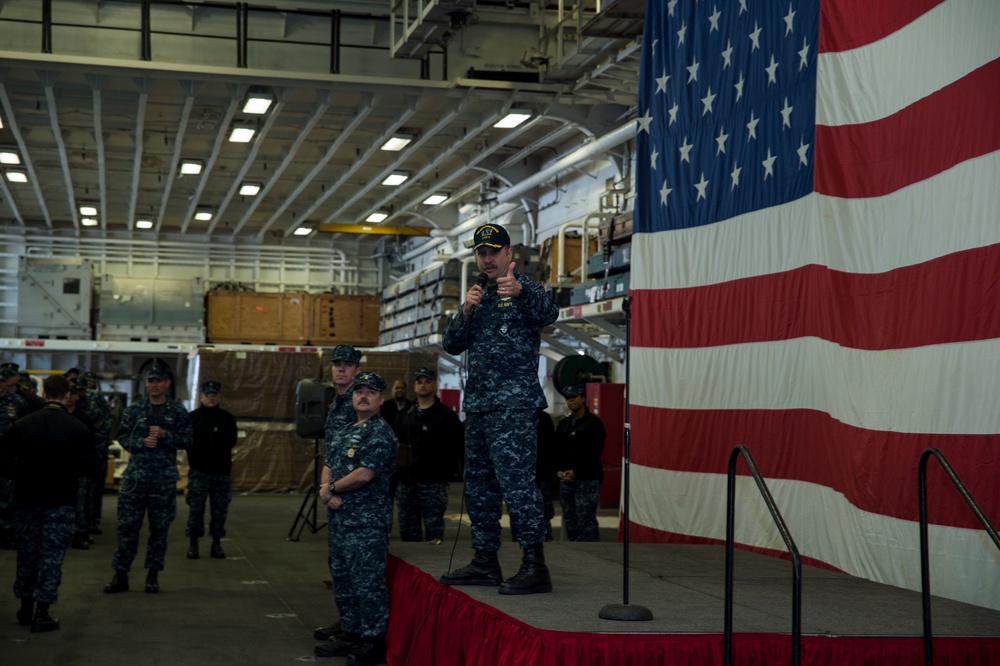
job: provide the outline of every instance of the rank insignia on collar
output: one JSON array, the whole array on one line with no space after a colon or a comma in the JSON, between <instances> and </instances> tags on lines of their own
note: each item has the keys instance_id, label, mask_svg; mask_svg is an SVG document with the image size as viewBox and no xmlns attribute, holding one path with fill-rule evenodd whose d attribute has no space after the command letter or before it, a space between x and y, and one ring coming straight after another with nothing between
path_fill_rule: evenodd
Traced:
<instances>
[{"instance_id":1,"label":"rank insignia on collar","mask_svg":"<svg viewBox=\"0 0 1000 666\"><path fill-rule=\"evenodd\" d=\"M355 454L355 449L350 447L347 451L347 455L349 458L353 458Z\"/></svg>"}]
</instances>

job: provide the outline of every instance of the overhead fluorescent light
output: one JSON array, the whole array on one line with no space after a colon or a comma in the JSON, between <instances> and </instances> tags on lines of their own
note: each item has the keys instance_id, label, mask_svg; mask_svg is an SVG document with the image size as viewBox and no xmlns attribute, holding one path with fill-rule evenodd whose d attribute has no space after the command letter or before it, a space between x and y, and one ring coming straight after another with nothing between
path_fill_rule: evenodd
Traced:
<instances>
[{"instance_id":1,"label":"overhead fluorescent light","mask_svg":"<svg viewBox=\"0 0 1000 666\"><path fill-rule=\"evenodd\" d=\"M383 221L388 217L388 213L378 212L373 212L366 218L366 222L379 223Z\"/></svg>"},{"instance_id":2,"label":"overhead fluorescent light","mask_svg":"<svg viewBox=\"0 0 1000 666\"><path fill-rule=\"evenodd\" d=\"M93 226L98 226L98 220L93 218L81 218L81 224L88 227Z\"/></svg>"},{"instance_id":3,"label":"overhead fluorescent light","mask_svg":"<svg viewBox=\"0 0 1000 666\"><path fill-rule=\"evenodd\" d=\"M209 221L213 218L213 214L211 212L203 211L201 212L197 212L194 217L196 220L203 221Z\"/></svg>"},{"instance_id":4,"label":"overhead fluorescent light","mask_svg":"<svg viewBox=\"0 0 1000 666\"><path fill-rule=\"evenodd\" d=\"M98 212L96 207L88 205L80 205L79 210L80 214L84 216L97 216Z\"/></svg>"},{"instance_id":5,"label":"overhead fluorescent light","mask_svg":"<svg viewBox=\"0 0 1000 666\"><path fill-rule=\"evenodd\" d=\"M386 143L382 145L380 149L384 151L399 151L412 142L414 137L412 135L400 134L395 134Z\"/></svg>"},{"instance_id":6,"label":"overhead fluorescent light","mask_svg":"<svg viewBox=\"0 0 1000 666\"><path fill-rule=\"evenodd\" d=\"M300 226L294 230L293 234L299 236L303 236L311 234L313 230L311 227Z\"/></svg>"},{"instance_id":7,"label":"overhead fluorescent light","mask_svg":"<svg viewBox=\"0 0 1000 666\"><path fill-rule=\"evenodd\" d=\"M197 175L201 173L203 168L203 163L199 160L185 160L181 162L180 171L181 175Z\"/></svg>"},{"instance_id":8,"label":"overhead fluorescent light","mask_svg":"<svg viewBox=\"0 0 1000 666\"><path fill-rule=\"evenodd\" d=\"M135 227L139 229L151 229L153 226L153 222L148 220L139 220L135 222Z\"/></svg>"},{"instance_id":9,"label":"overhead fluorescent light","mask_svg":"<svg viewBox=\"0 0 1000 666\"><path fill-rule=\"evenodd\" d=\"M7 180L11 182L24 183L28 182L27 176L24 172L18 171L6 171Z\"/></svg>"},{"instance_id":10,"label":"overhead fluorescent light","mask_svg":"<svg viewBox=\"0 0 1000 666\"><path fill-rule=\"evenodd\" d=\"M248 94L243 109L244 113L257 115L264 114L268 111L274 99L272 94L265 92L253 92Z\"/></svg>"},{"instance_id":11,"label":"overhead fluorescent light","mask_svg":"<svg viewBox=\"0 0 1000 666\"><path fill-rule=\"evenodd\" d=\"M392 186L397 186L408 180L409 174L401 172L394 172L389 175L382 181L381 185Z\"/></svg>"},{"instance_id":12,"label":"overhead fluorescent light","mask_svg":"<svg viewBox=\"0 0 1000 666\"><path fill-rule=\"evenodd\" d=\"M258 194L261 189L261 185L256 183L248 183L244 182L241 186L238 193L242 196L254 196Z\"/></svg>"},{"instance_id":13,"label":"overhead fluorescent light","mask_svg":"<svg viewBox=\"0 0 1000 666\"><path fill-rule=\"evenodd\" d=\"M18 165L22 163L19 156L17 153L8 151L0 151L0 164L11 165Z\"/></svg>"},{"instance_id":14,"label":"overhead fluorescent light","mask_svg":"<svg viewBox=\"0 0 1000 666\"><path fill-rule=\"evenodd\" d=\"M441 193L435 193L426 198L422 203L426 205L438 205L447 201L449 195Z\"/></svg>"},{"instance_id":15,"label":"overhead fluorescent light","mask_svg":"<svg viewBox=\"0 0 1000 666\"><path fill-rule=\"evenodd\" d=\"M247 143L252 140L256 132L254 128L239 126L233 128L230 134L229 139L230 142Z\"/></svg>"},{"instance_id":16,"label":"overhead fluorescent light","mask_svg":"<svg viewBox=\"0 0 1000 666\"><path fill-rule=\"evenodd\" d=\"M531 113L525 110L511 109L507 115L495 124L492 126L496 128L514 128L521 124L531 117Z\"/></svg>"}]
</instances>

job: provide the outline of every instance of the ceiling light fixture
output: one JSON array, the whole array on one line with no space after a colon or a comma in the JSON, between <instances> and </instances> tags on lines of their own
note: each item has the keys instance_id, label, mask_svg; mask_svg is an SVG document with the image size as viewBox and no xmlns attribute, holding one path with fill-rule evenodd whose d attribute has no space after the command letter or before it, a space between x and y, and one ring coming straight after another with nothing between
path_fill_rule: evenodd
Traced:
<instances>
[{"instance_id":1,"label":"ceiling light fixture","mask_svg":"<svg viewBox=\"0 0 1000 666\"><path fill-rule=\"evenodd\" d=\"M427 197L422 203L426 205L430 205L432 206L441 204L448 200L449 195L442 193L436 193Z\"/></svg>"},{"instance_id":2,"label":"ceiling light fixture","mask_svg":"<svg viewBox=\"0 0 1000 666\"><path fill-rule=\"evenodd\" d=\"M259 115L267 112L274 101L274 97L271 93L263 91L255 91L249 93L244 104L243 109L243 113Z\"/></svg>"},{"instance_id":3,"label":"ceiling light fixture","mask_svg":"<svg viewBox=\"0 0 1000 666\"><path fill-rule=\"evenodd\" d=\"M521 124L531 117L531 113L527 110L511 109L506 116L492 126L498 128L514 128Z\"/></svg>"},{"instance_id":4,"label":"ceiling light fixture","mask_svg":"<svg viewBox=\"0 0 1000 666\"><path fill-rule=\"evenodd\" d=\"M0 151L0 164L11 165L18 165L22 163L19 156L17 153L8 151Z\"/></svg>"},{"instance_id":5,"label":"ceiling light fixture","mask_svg":"<svg viewBox=\"0 0 1000 666\"><path fill-rule=\"evenodd\" d=\"M82 205L79 207L79 211L82 216L97 216L98 212L96 207L89 205Z\"/></svg>"},{"instance_id":6,"label":"ceiling light fixture","mask_svg":"<svg viewBox=\"0 0 1000 666\"><path fill-rule=\"evenodd\" d=\"M7 171L6 174L8 181L12 182L21 183L28 183L27 175L23 172L19 171Z\"/></svg>"},{"instance_id":7,"label":"ceiling light fixture","mask_svg":"<svg viewBox=\"0 0 1000 666\"><path fill-rule=\"evenodd\" d=\"M294 230L293 234L299 236L303 236L308 235L312 233L313 229L309 227L301 226Z\"/></svg>"},{"instance_id":8,"label":"ceiling light fixture","mask_svg":"<svg viewBox=\"0 0 1000 666\"><path fill-rule=\"evenodd\" d=\"M209 221L213 218L213 214L211 212L203 211L201 212L197 212L194 217L196 220L203 221Z\"/></svg>"},{"instance_id":9,"label":"ceiling light fixture","mask_svg":"<svg viewBox=\"0 0 1000 666\"><path fill-rule=\"evenodd\" d=\"M203 168L203 162L200 160L185 160L181 162L180 169L180 173L183 175L197 175L201 173Z\"/></svg>"},{"instance_id":10,"label":"ceiling light fixture","mask_svg":"<svg viewBox=\"0 0 1000 666\"><path fill-rule=\"evenodd\" d=\"M382 181L381 185L392 186L397 186L408 180L410 174L402 172L394 172L389 175Z\"/></svg>"},{"instance_id":11,"label":"ceiling light fixture","mask_svg":"<svg viewBox=\"0 0 1000 666\"><path fill-rule=\"evenodd\" d=\"M148 220L139 220L135 222L135 227L139 229L151 229L153 226L153 222Z\"/></svg>"},{"instance_id":12,"label":"ceiling light fixture","mask_svg":"<svg viewBox=\"0 0 1000 666\"><path fill-rule=\"evenodd\" d=\"M261 185L257 183L244 182L241 186L238 193L242 196L254 196L258 194L261 189Z\"/></svg>"},{"instance_id":13,"label":"ceiling light fixture","mask_svg":"<svg viewBox=\"0 0 1000 666\"><path fill-rule=\"evenodd\" d=\"M380 223L385 220L388 216L388 214L383 212L373 212L366 218L366 222L376 223Z\"/></svg>"},{"instance_id":14,"label":"ceiling light fixture","mask_svg":"<svg viewBox=\"0 0 1000 666\"><path fill-rule=\"evenodd\" d=\"M251 141L256 133L256 129L244 126L238 126L233 128L229 137L229 142L246 143Z\"/></svg>"},{"instance_id":15,"label":"ceiling light fixture","mask_svg":"<svg viewBox=\"0 0 1000 666\"><path fill-rule=\"evenodd\" d=\"M91 218L85 218L87 217L81 219L81 224L88 227L93 226L98 226L98 220Z\"/></svg>"},{"instance_id":16,"label":"ceiling light fixture","mask_svg":"<svg viewBox=\"0 0 1000 666\"><path fill-rule=\"evenodd\" d=\"M414 137L412 135L402 134L395 134L381 146L380 150L387 151L399 151L412 142Z\"/></svg>"}]
</instances>

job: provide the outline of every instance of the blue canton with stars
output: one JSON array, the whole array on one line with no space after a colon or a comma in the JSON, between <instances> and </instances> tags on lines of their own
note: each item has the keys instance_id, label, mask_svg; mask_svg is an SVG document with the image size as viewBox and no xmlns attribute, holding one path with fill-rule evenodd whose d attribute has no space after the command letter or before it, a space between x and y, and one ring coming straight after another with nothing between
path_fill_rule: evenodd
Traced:
<instances>
[{"instance_id":1,"label":"blue canton with stars","mask_svg":"<svg viewBox=\"0 0 1000 666\"><path fill-rule=\"evenodd\" d=\"M819 20L819 0L784 2L777 0L650 0L647 4L638 107L636 232L651 232L700 226L801 198L812 191L816 93L816 49Z\"/></svg>"}]
</instances>

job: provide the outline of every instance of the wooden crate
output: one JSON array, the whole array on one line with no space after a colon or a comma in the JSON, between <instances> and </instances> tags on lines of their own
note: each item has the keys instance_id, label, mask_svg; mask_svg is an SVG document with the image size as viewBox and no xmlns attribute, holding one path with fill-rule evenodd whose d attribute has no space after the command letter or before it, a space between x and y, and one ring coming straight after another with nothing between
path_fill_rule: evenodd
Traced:
<instances>
[{"instance_id":1,"label":"wooden crate","mask_svg":"<svg viewBox=\"0 0 1000 666\"><path fill-rule=\"evenodd\" d=\"M587 263L583 260L598 251L598 241L594 238L589 238L585 255L581 237L567 235L564 239L564 246L565 258L563 264L563 275L557 275L559 262L560 250L557 237L550 237L544 241L541 248L538 269L535 275L536 279L544 283L554 284L579 283L581 279L581 265Z\"/></svg>"},{"instance_id":2,"label":"wooden crate","mask_svg":"<svg viewBox=\"0 0 1000 666\"><path fill-rule=\"evenodd\" d=\"M381 302L379 297L374 295L361 295L355 296L324 294L309 295L311 318L311 324L308 339L310 344L324 346L344 344L360 347L370 347L378 344Z\"/></svg>"},{"instance_id":3,"label":"wooden crate","mask_svg":"<svg viewBox=\"0 0 1000 666\"><path fill-rule=\"evenodd\" d=\"M305 344L308 340L310 318L311 314L307 295L302 293L273 293L210 291L207 296L207 338L209 342L232 344Z\"/></svg>"}]
</instances>

